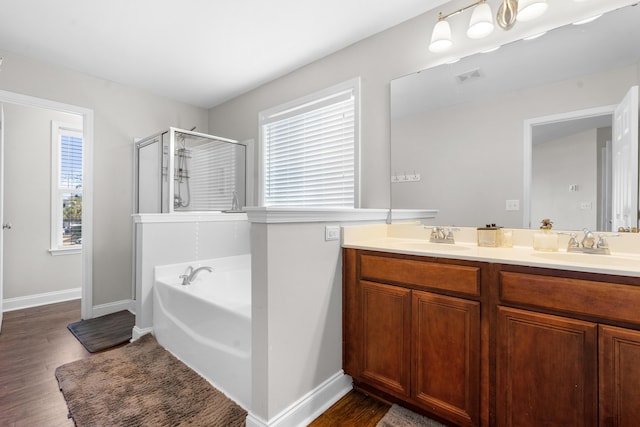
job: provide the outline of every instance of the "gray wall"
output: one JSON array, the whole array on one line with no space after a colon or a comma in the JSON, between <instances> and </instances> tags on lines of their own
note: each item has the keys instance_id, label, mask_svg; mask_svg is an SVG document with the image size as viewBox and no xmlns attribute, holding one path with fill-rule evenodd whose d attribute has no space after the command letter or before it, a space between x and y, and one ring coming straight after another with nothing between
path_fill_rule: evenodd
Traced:
<instances>
[{"instance_id":1,"label":"gray wall","mask_svg":"<svg viewBox=\"0 0 640 427\"><path fill-rule=\"evenodd\" d=\"M5 123L5 150L4 173L5 183L4 214L5 222L12 223L12 229L4 232L4 298L7 299L81 288L81 254L54 256L50 255L51 194L51 121L55 120L63 123L83 125L81 116L61 113L39 108L28 107L11 104L4 104Z\"/></svg>"},{"instance_id":2,"label":"gray wall","mask_svg":"<svg viewBox=\"0 0 640 427\"><path fill-rule=\"evenodd\" d=\"M33 60L10 52L0 51L4 58L0 82L0 89L92 109L95 116L94 145L94 165L86 165L94 169L94 215L93 306L130 299L132 286L132 237L133 139L150 135L170 126L189 128L195 126L205 131L208 127L208 118L206 110L152 95L136 89ZM49 150L33 152L34 160L42 156L49 157Z\"/></svg>"}]
</instances>

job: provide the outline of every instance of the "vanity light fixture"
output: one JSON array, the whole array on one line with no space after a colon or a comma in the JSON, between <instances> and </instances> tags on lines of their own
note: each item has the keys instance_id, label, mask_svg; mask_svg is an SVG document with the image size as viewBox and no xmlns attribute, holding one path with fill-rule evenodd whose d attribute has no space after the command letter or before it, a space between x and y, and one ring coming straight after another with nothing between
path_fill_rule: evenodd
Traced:
<instances>
[{"instance_id":1,"label":"vanity light fixture","mask_svg":"<svg viewBox=\"0 0 640 427\"><path fill-rule=\"evenodd\" d=\"M440 17L433 30L431 41L429 49L433 52L441 52L446 50L450 48L453 44L451 34L451 29L449 24L440 12Z\"/></svg>"},{"instance_id":2,"label":"vanity light fixture","mask_svg":"<svg viewBox=\"0 0 640 427\"><path fill-rule=\"evenodd\" d=\"M493 14L487 0L478 0L472 3L448 14L439 13L438 20L433 30L429 50L435 53L445 51L453 45L452 33L448 18L473 8L473 12L466 33L470 39L481 39L492 33L494 28ZM505 30L510 29L516 20L521 21L528 21L536 18L546 11L548 5L546 0L503 0L496 16L498 25Z\"/></svg>"},{"instance_id":3,"label":"vanity light fixture","mask_svg":"<svg viewBox=\"0 0 640 427\"><path fill-rule=\"evenodd\" d=\"M516 18L517 21L521 22L525 22L530 21L542 15L547 9L548 5L546 0L518 0L518 12Z\"/></svg>"},{"instance_id":4,"label":"vanity light fixture","mask_svg":"<svg viewBox=\"0 0 640 427\"><path fill-rule=\"evenodd\" d=\"M446 15L440 13L436 24L433 30L429 49L433 52L441 52L446 50L451 47L453 43L451 33L451 29L447 19L450 17L461 13L472 8L475 8L472 14L467 31L467 36L471 38L478 39L489 35L493 30L493 18L491 9L485 0L479 0L475 2Z\"/></svg>"},{"instance_id":5,"label":"vanity light fixture","mask_svg":"<svg viewBox=\"0 0 640 427\"><path fill-rule=\"evenodd\" d=\"M467 31L467 36L472 39L478 39L486 37L493 31L494 27L492 12L489 4L485 1L480 1L472 12L472 14Z\"/></svg>"}]
</instances>

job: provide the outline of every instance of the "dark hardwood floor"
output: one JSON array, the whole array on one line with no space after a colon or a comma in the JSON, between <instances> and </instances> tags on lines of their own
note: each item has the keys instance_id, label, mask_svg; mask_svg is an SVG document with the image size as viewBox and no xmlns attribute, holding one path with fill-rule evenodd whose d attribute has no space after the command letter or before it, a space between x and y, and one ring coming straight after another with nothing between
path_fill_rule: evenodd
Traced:
<instances>
[{"instance_id":1,"label":"dark hardwood floor","mask_svg":"<svg viewBox=\"0 0 640 427\"><path fill-rule=\"evenodd\" d=\"M0 427L74 427L73 421L67 418L67 407L55 377L55 369L62 364L91 356L67 329L65 325L80 319L80 301L77 300L5 313L0 338ZM374 427L391 406L357 392L352 391L344 397L309 425L312 427Z\"/></svg>"},{"instance_id":2,"label":"dark hardwood floor","mask_svg":"<svg viewBox=\"0 0 640 427\"><path fill-rule=\"evenodd\" d=\"M68 323L80 320L80 301L76 300L5 313L0 336L0 426L23 427L75 426L73 421L68 419L66 403L58 387L54 372L59 365L91 356L66 328Z\"/></svg>"},{"instance_id":3,"label":"dark hardwood floor","mask_svg":"<svg viewBox=\"0 0 640 427\"><path fill-rule=\"evenodd\" d=\"M375 427L378 422L384 416L391 406L391 405L381 402L373 398L356 391L351 391L319 417L310 424L309 427Z\"/></svg>"}]
</instances>

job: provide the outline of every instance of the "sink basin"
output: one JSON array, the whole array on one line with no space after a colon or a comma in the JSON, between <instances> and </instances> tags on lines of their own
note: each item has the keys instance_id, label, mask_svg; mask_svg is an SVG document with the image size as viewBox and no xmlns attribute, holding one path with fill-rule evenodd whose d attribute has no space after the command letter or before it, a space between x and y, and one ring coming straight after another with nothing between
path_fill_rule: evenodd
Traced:
<instances>
[{"instance_id":1,"label":"sink basin","mask_svg":"<svg viewBox=\"0 0 640 427\"><path fill-rule=\"evenodd\" d=\"M579 253L557 252L535 252L531 255L536 258L540 258L553 261L572 263L578 263L602 266L607 267L630 267L639 265L640 259L621 257L613 255L603 255Z\"/></svg>"},{"instance_id":2,"label":"sink basin","mask_svg":"<svg viewBox=\"0 0 640 427\"><path fill-rule=\"evenodd\" d=\"M421 251L430 252L434 251L438 252L443 251L441 252L464 251L469 250L469 247L452 244L443 244L417 241L411 242L404 241L402 242L393 243L393 247L397 249L401 249L413 251Z\"/></svg>"}]
</instances>

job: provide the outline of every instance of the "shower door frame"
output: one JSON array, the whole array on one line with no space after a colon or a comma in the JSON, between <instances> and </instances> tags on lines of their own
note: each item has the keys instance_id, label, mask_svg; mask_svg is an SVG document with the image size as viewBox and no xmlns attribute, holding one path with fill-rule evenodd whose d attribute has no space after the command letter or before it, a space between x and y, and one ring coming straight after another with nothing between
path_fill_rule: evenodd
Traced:
<instances>
[{"instance_id":1,"label":"shower door frame","mask_svg":"<svg viewBox=\"0 0 640 427\"><path fill-rule=\"evenodd\" d=\"M176 132L197 137L209 139L232 144L245 146L245 206L247 203L247 193L248 189L247 182L247 167L248 165L247 160L248 152L246 144L243 143L236 140L220 137L213 135L173 127L169 127L169 152L172 155L168 155L168 171L172 171L170 176L167 171L168 183L168 213L172 213L176 212L174 208L173 198L175 193L175 183L173 177L175 162L175 156L172 154L175 153L175 136Z\"/></svg>"},{"instance_id":2,"label":"shower door frame","mask_svg":"<svg viewBox=\"0 0 640 427\"><path fill-rule=\"evenodd\" d=\"M249 205L250 200L253 200L253 159L254 153L253 144L253 140L239 141L208 134L173 127L169 127L167 130L163 130L147 137L134 140L134 179L133 200L134 214L140 214L139 204L139 190L140 178L139 174L140 160L140 155L139 150L155 142L154 140L158 137L159 151L159 155L161 164L159 180L160 184L160 212L156 213L169 214L187 212L199 212L197 211L178 211L174 210L173 197L175 189L175 185L173 177L175 164L175 159L173 154L167 154L166 174L164 170L164 144L163 135L168 134L168 153L175 153L175 134L179 133L241 146L245 147L245 174L244 191L245 205ZM163 190L166 184L167 190L166 199ZM165 176L167 183L164 182Z\"/></svg>"}]
</instances>

